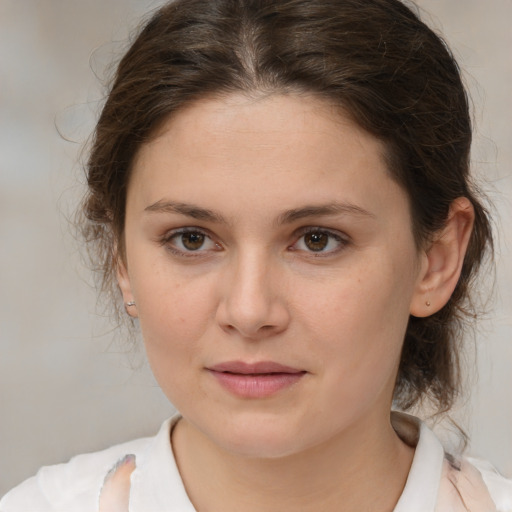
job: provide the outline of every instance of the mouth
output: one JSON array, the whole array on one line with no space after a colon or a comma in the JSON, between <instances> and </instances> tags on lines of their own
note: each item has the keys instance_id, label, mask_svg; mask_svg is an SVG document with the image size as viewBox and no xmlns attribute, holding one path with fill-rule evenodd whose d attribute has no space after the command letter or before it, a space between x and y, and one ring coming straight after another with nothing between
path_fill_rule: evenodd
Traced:
<instances>
[{"instance_id":1,"label":"mouth","mask_svg":"<svg viewBox=\"0 0 512 512\"><path fill-rule=\"evenodd\" d=\"M240 361L230 361L206 368L210 373L224 389L237 396L243 398L264 398L269 397L294 385L306 375L307 371L268 361L263 361L255 363L247 363Z\"/></svg>"}]
</instances>

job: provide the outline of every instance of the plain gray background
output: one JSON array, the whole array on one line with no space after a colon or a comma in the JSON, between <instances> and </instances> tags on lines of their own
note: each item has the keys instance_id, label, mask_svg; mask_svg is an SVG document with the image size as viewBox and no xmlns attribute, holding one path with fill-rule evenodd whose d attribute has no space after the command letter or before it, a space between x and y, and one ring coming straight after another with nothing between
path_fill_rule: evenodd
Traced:
<instances>
[{"instance_id":1,"label":"plain gray background","mask_svg":"<svg viewBox=\"0 0 512 512\"><path fill-rule=\"evenodd\" d=\"M74 454L99 449L137 436L151 435L173 410L152 379L140 350L134 352L129 344L114 341L113 327L97 306L89 272L81 263L77 242L67 221L80 195L83 178L79 160L80 147L92 129L102 95L99 78L104 76L104 65L121 52L129 29L135 28L141 15L162 2L147 0L0 0L0 495L43 465L65 461ZM512 233L512 149L511 96L512 0L421 0L429 24L442 32L460 61L475 105L475 136L474 167L494 201L502 222L498 227L497 285L495 305L477 338L479 379L475 379L470 400L454 413L471 435L470 453L490 459L502 472L512 477L512 262L511 255Z\"/></svg>"}]
</instances>

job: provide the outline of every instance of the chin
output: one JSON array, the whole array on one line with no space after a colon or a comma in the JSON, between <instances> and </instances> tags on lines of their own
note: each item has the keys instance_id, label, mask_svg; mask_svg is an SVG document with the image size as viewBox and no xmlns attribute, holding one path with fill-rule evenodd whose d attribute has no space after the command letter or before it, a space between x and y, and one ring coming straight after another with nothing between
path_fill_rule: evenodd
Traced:
<instances>
[{"instance_id":1,"label":"chin","mask_svg":"<svg viewBox=\"0 0 512 512\"><path fill-rule=\"evenodd\" d=\"M218 440L218 444L225 450L236 456L257 459L275 459L287 457L301 451L301 447L297 446L296 440L292 443L290 434L284 435L277 435L269 432L268 435L258 435L255 433L236 437L234 436L224 440Z\"/></svg>"},{"instance_id":2,"label":"chin","mask_svg":"<svg viewBox=\"0 0 512 512\"><path fill-rule=\"evenodd\" d=\"M272 415L263 415L258 417L234 419L227 424L223 424L215 431L203 431L211 441L224 450L235 455L250 458L273 459L289 456L308 448L315 443L313 439L308 440L304 438L304 428L298 428L294 423Z\"/></svg>"}]
</instances>

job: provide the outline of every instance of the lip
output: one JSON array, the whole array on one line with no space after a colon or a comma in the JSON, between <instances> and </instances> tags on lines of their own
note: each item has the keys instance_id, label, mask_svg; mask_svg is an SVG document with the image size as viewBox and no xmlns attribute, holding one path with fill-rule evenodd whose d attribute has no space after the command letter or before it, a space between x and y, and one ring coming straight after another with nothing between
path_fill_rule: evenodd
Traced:
<instances>
[{"instance_id":1,"label":"lip","mask_svg":"<svg viewBox=\"0 0 512 512\"><path fill-rule=\"evenodd\" d=\"M222 387L231 393L242 398L266 398L286 389L299 381L307 372L303 370L284 365L270 361L263 361L252 363L248 363L241 361L228 361L206 368Z\"/></svg>"}]
</instances>

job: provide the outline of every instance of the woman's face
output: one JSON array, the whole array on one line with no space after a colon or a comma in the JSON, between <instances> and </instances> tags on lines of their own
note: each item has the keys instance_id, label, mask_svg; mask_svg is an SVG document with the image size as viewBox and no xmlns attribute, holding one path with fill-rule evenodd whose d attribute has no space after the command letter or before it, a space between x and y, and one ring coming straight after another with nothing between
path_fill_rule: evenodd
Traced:
<instances>
[{"instance_id":1,"label":"woman's face","mask_svg":"<svg viewBox=\"0 0 512 512\"><path fill-rule=\"evenodd\" d=\"M128 190L125 235L126 260L118 278L126 301L136 300L136 307L128 310L139 318L149 361L160 386L190 426L222 448L241 454L275 457L302 451L350 431L363 431L387 421L405 330L425 260L414 245L407 194L391 179L384 162L382 144L322 100L296 95L275 95L258 99L236 95L198 101L168 119L155 139L142 147L136 158Z\"/></svg>"}]
</instances>

